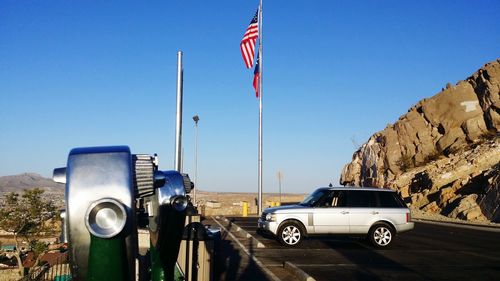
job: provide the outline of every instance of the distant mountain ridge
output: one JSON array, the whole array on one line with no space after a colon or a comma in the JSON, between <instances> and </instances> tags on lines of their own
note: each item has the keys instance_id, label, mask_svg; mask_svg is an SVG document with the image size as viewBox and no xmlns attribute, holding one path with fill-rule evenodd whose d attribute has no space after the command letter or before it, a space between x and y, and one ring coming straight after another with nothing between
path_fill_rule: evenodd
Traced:
<instances>
[{"instance_id":1,"label":"distant mountain ridge","mask_svg":"<svg viewBox=\"0 0 500 281\"><path fill-rule=\"evenodd\" d=\"M4 176L0 177L0 192L19 192L25 189L40 188L49 191L59 191L64 192L64 184L56 183L51 179L42 176L36 173L24 173L18 175Z\"/></svg>"}]
</instances>

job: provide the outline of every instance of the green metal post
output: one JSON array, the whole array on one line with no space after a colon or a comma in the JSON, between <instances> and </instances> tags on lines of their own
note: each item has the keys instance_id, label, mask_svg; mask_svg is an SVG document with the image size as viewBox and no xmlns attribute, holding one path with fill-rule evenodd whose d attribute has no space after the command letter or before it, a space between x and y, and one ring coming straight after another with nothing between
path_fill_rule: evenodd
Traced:
<instances>
[{"instance_id":1,"label":"green metal post","mask_svg":"<svg viewBox=\"0 0 500 281\"><path fill-rule=\"evenodd\" d=\"M156 248L152 244L150 247L151 267L151 281L165 281L165 276L161 260L158 252Z\"/></svg>"},{"instance_id":2,"label":"green metal post","mask_svg":"<svg viewBox=\"0 0 500 281\"><path fill-rule=\"evenodd\" d=\"M128 272L128 266L126 254L125 243L122 237L115 237L107 239L105 238L99 238L92 235L91 236L89 255L87 281L121 281L129 279Z\"/></svg>"}]
</instances>

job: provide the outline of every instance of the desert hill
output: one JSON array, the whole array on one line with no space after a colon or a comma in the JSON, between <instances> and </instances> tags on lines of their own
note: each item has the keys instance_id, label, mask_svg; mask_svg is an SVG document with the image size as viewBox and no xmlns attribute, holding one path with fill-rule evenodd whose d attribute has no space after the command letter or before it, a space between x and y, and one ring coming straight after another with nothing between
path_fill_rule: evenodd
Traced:
<instances>
[{"instance_id":1,"label":"desert hill","mask_svg":"<svg viewBox=\"0 0 500 281\"><path fill-rule=\"evenodd\" d=\"M389 124L384 130L376 133L354 153L352 161L345 166L341 174L340 183L346 185L388 187L399 191L415 210L466 220L476 220L500 222L500 133L500 59L485 65L470 77L454 85L448 84L442 91L431 97L421 101L411 108L393 124Z\"/></svg>"},{"instance_id":2,"label":"desert hill","mask_svg":"<svg viewBox=\"0 0 500 281\"><path fill-rule=\"evenodd\" d=\"M56 192L60 191L60 192L64 193L64 184L56 183L51 179L47 178L35 173L24 173L18 175L4 176L0 177L0 192L20 192L24 189L39 188L49 191Z\"/></svg>"},{"instance_id":3,"label":"desert hill","mask_svg":"<svg viewBox=\"0 0 500 281\"><path fill-rule=\"evenodd\" d=\"M256 214L256 206L255 202L257 194L246 192L218 192L197 190L197 202L200 210L205 215L219 214L232 215L240 215L242 211L241 202L246 201L249 205L250 214ZM54 183L51 178L47 178L35 173L24 173L19 175L5 176L0 177L0 194L7 192L16 192L20 193L25 189L40 188L46 191L47 195L52 197L59 205L64 206L64 196L65 188L64 184ZM263 206L268 207L271 202L281 202L286 203L302 201L307 194L284 194L280 195L276 193L265 193L263 196ZM194 195L191 193L191 197Z\"/></svg>"}]
</instances>

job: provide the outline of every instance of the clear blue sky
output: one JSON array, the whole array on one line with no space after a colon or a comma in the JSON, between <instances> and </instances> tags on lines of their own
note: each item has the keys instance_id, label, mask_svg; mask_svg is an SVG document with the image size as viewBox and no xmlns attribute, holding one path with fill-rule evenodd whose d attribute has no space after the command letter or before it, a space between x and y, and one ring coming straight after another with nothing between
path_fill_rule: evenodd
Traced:
<instances>
[{"instance_id":1,"label":"clear blue sky","mask_svg":"<svg viewBox=\"0 0 500 281\"><path fill-rule=\"evenodd\" d=\"M186 173L194 174L194 115L199 114L199 188L204 190L253 192L257 190L258 106L252 87L253 70L246 70L239 49L239 42L258 5L258 0L190 1L36 1L0 0L0 176L31 172L51 177L53 168L65 166L68 153L72 147L126 144L130 146L133 153L159 153L160 169L173 169L175 129L176 52L184 51L184 115L183 140ZM278 192L277 170L284 173L283 188L285 192L309 192L315 187L338 182L342 167L350 161L357 144L363 143L374 133L395 121L420 99L434 95L449 82L453 84L466 78L486 63L500 57L500 1L436 0L412 1L318 1L264 0L264 192Z\"/></svg>"}]
</instances>

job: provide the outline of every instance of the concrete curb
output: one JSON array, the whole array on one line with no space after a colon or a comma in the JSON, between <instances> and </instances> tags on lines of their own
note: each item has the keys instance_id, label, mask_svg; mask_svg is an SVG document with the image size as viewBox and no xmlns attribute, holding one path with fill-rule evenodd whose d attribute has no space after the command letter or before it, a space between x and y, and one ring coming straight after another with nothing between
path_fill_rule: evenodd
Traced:
<instances>
[{"instance_id":1,"label":"concrete curb","mask_svg":"<svg viewBox=\"0 0 500 281\"><path fill-rule=\"evenodd\" d=\"M415 218L411 220L414 222L417 222L429 224L440 225L452 227L463 228L477 230L491 232L500 232L500 227L498 226L488 225L474 224L457 222L443 221L430 220L428 219Z\"/></svg>"},{"instance_id":2,"label":"concrete curb","mask_svg":"<svg viewBox=\"0 0 500 281\"><path fill-rule=\"evenodd\" d=\"M288 270L296 277L300 280L303 281L316 281L316 279L312 277L301 269L292 263L287 261L283 265L285 269Z\"/></svg>"},{"instance_id":3,"label":"concrete curb","mask_svg":"<svg viewBox=\"0 0 500 281\"><path fill-rule=\"evenodd\" d=\"M266 248L266 246L261 242L257 239L235 223L231 222L232 226L233 226L235 231L239 232L239 233L247 238L252 239L253 243L258 246L256 247L259 248ZM226 218L223 216L217 216L214 218L219 219L223 219L224 221L229 223L230 221Z\"/></svg>"}]
</instances>

